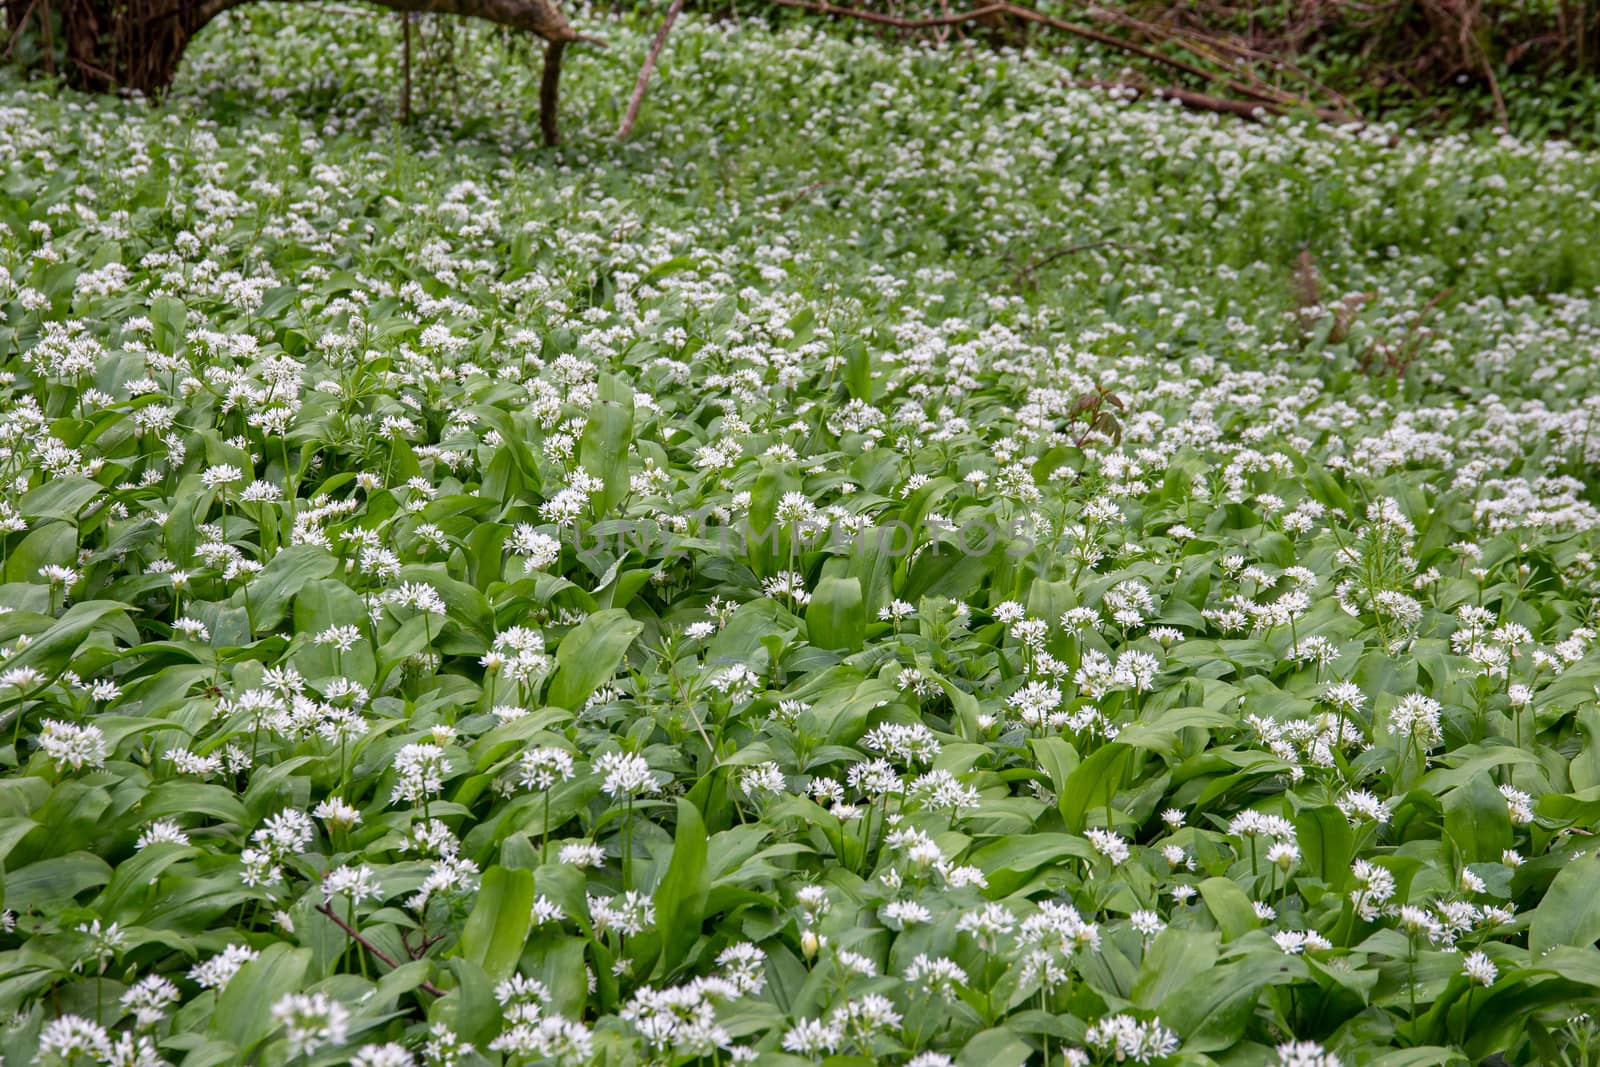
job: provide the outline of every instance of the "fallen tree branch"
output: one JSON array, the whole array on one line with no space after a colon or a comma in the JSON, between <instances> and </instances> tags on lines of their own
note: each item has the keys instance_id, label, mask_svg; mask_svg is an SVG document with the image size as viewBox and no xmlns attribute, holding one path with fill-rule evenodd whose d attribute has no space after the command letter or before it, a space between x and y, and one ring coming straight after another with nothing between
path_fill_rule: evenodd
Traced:
<instances>
[{"instance_id":1,"label":"fallen tree branch","mask_svg":"<svg viewBox=\"0 0 1600 1067\"><path fill-rule=\"evenodd\" d=\"M1188 25L1169 28L1135 18L1122 12L1092 4L1087 8L1090 14L1153 38L1168 41L1194 54L1226 67L1229 61L1214 53L1225 53L1233 57L1234 62L1260 62L1305 84L1309 89L1326 97L1340 109L1354 116L1356 111L1350 100L1336 90L1314 78L1280 55L1259 50L1246 43L1202 31Z\"/></svg>"},{"instance_id":2,"label":"fallen tree branch","mask_svg":"<svg viewBox=\"0 0 1600 1067\"><path fill-rule=\"evenodd\" d=\"M826 0L770 0L774 4L834 17L847 18L904 30L923 30L974 21L992 15L998 15L1036 24L1131 54L1222 86L1232 92L1256 98L1277 108L1288 109L1300 107L1318 111L1310 102L1264 83L1240 81L1229 73L1205 68L1087 26L1057 18L1007 0L1000 0L961 13L923 18L908 18L837 5ZM1342 122L1350 118L1338 111ZM1336 113L1329 109L1321 109L1331 115Z\"/></svg>"},{"instance_id":3,"label":"fallen tree branch","mask_svg":"<svg viewBox=\"0 0 1600 1067\"><path fill-rule=\"evenodd\" d=\"M616 140L624 140L631 134L644 98L648 83L671 28L684 6L685 0L672 0L661 25L652 42L640 71L626 111L616 134Z\"/></svg>"},{"instance_id":4,"label":"fallen tree branch","mask_svg":"<svg viewBox=\"0 0 1600 1067\"><path fill-rule=\"evenodd\" d=\"M1216 75L1193 65L1086 27L1054 18L1004 0L964 12L950 15L925 18L906 18L835 5L824 0L770 0L775 4L837 17L845 17L906 30L927 29L973 21L990 15L1001 14L1048 26L1066 33L1140 55L1152 60L1209 80L1215 80Z\"/></svg>"},{"instance_id":5,"label":"fallen tree branch","mask_svg":"<svg viewBox=\"0 0 1600 1067\"><path fill-rule=\"evenodd\" d=\"M1004 2L991 4L962 13L924 18L907 18L834 5L823 0L772 0L774 4L837 17L846 17L906 30L930 29L972 21L988 15L1006 11L1010 5Z\"/></svg>"},{"instance_id":6,"label":"fallen tree branch","mask_svg":"<svg viewBox=\"0 0 1600 1067\"><path fill-rule=\"evenodd\" d=\"M376 947L335 912L327 903L317 905L315 910L329 918L349 937L369 952L378 960L390 968L395 969L401 966L398 962ZM443 996L445 992L425 979L418 987L433 996Z\"/></svg>"},{"instance_id":7,"label":"fallen tree branch","mask_svg":"<svg viewBox=\"0 0 1600 1067\"><path fill-rule=\"evenodd\" d=\"M1294 109L1270 102L1219 97L1171 86L1148 87L1128 82L1076 81L1068 84L1074 88L1117 90L1138 95L1150 94L1162 99L1174 101L1189 108L1257 120L1263 112L1273 115L1285 115ZM1343 112L1331 109L1309 108L1310 113L1323 121L1342 125L1358 121Z\"/></svg>"}]
</instances>

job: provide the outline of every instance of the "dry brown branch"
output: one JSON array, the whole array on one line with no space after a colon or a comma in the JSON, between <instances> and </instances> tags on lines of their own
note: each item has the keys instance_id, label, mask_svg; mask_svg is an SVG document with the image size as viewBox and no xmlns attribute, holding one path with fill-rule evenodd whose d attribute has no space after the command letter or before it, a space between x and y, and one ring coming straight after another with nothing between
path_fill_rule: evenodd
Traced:
<instances>
[{"instance_id":1,"label":"dry brown branch","mask_svg":"<svg viewBox=\"0 0 1600 1067\"><path fill-rule=\"evenodd\" d=\"M1259 120L1262 113L1277 115L1286 114L1295 109L1279 104L1256 100L1244 100L1214 96L1176 87L1162 86L1149 87L1128 82L1088 81L1069 82L1072 87L1108 90L1117 90L1135 95L1151 94L1161 99L1170 100L1189 108L1255 120ZM1343 112L1334 109L1306 108L1320 120L1336 124L1346 124L1358 121Z\"/></svg>"},{"instance_id":2,"label":"dry brown branch","mask_svg":"<svg viewBox=\"0 0 1600 1067\"><path fill-rule=\"evenodd\" d=\"M1048 15L1007 0L987 4L961 13L925 18L907 18L833 4L827 0L770 0L778 5L841 18L847 18L909 31L925 30L997 17L1032 23L1126 52L1221 86L1231 92L1256 98L1280 111L1301 108L1339 117L1337 121L1349 121L1350 116L1341 109L1318 109L1309 101L1255 79L1241 80L1228 71L1209 69L1096 29Z\"/></svg>"},{"instance_id":3,"label":"dry brown branch","mask_svg":"<svg viewBox=\"0 0 1600 1067\"><path fill-rule=\"evenodd\" d=\"M616 140L624 140L631 134L644 98L648 83L672 26L683 8L685 0L672 0L662 22L651 44L639 74L624 116L616 134Z\"/></svg>"},{"instance_id":4,"label":"dry brown branch","mask_svg":"<svg viewBox=\"0 0 1600 1067\"><path fill-rule=\"evenodd\" d=\"M401 964L376 947L341 917L327 904L316 905L316 910L331 920L349 937L365 949L380 962L392 969L398 968ZM443 996L445 992L425 979L418 987L433 996Z\"/></svg>"},{"instance_id":5,"label":"dry brown branch","mask_svg":"<svg viewBox=\"0 0 1600 1067\"><path fill-rule=\"evenodd\" d=\"M1047 267L1069 256L1084 252L1112 249L1139 256L1153 257L1153 252L1148 248L1108 239L1097 239L1049 249L1030 257L1024 262L1021 256L1007 254L1000 259L1000 275L1009 271L1012 275L1012 285L1017 288L1037 286L1037 274Z\"/></svg>"}]
</instances>

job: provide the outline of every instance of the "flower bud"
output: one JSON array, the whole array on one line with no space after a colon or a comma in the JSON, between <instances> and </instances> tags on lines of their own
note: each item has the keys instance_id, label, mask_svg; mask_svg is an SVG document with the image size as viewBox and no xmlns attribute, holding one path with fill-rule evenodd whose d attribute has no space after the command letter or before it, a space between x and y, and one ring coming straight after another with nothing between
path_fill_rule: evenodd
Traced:
<instances>
[{"instance_id":1,"label":"flower bud","mask_svg":"<svg viewBox=\"0 0 1600 1067\"><path fill-rule=\"evenodd\" d=\"M803 956L808 961L814 959L820 947L820 940L817 934L811 929L806 929L801 934L800 943Z\"/></svg>"}]
</instances>

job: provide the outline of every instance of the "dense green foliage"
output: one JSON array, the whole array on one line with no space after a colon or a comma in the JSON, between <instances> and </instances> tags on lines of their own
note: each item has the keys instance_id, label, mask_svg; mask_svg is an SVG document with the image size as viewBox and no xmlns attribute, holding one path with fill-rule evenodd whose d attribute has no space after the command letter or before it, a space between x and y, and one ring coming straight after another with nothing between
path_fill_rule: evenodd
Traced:
<instances>
[{"instance_id":1,"label":"dense green foliage","mask_svg":"<svg viewBox=\"0 0 1600 1067\"><path fill-rule=\"evenodd\" d=\"M0 101L0 605L0 994L5 1064L763 1063L1401 1065L1596 1062L1600 790L1596 577L1600 322L1596 156L1561 145L1224 120L1064 87L1057 63L1002 51L918 50L687 18L675 32L634 141L607 142L646 40L591 17L614 46L570 55L561 150L532 149L536 61L496 33L457 26L469 63L422 83L415 130L392 126L395 25L343 8L238 11L205 33L173 98L158 108L7 83Z\"/></svg>"}]
</instances>

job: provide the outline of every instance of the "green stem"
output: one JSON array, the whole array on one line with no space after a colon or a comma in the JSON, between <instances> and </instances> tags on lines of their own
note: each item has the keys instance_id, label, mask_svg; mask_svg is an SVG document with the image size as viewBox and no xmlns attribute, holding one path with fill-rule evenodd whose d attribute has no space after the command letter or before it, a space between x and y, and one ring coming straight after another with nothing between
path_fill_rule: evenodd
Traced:
<instances>
[{"instance_id":1,"label":"green stem","mask_svg":"<svg viewBox=\"0 0 1600 1067\"><path fill-rule=\"evenodd\" d=\"M550 795L551 789L547 788L544 793L541 849L540 858L541 866L547 862L548 845L550 834Z\"/></svg>"}]
</instances>

